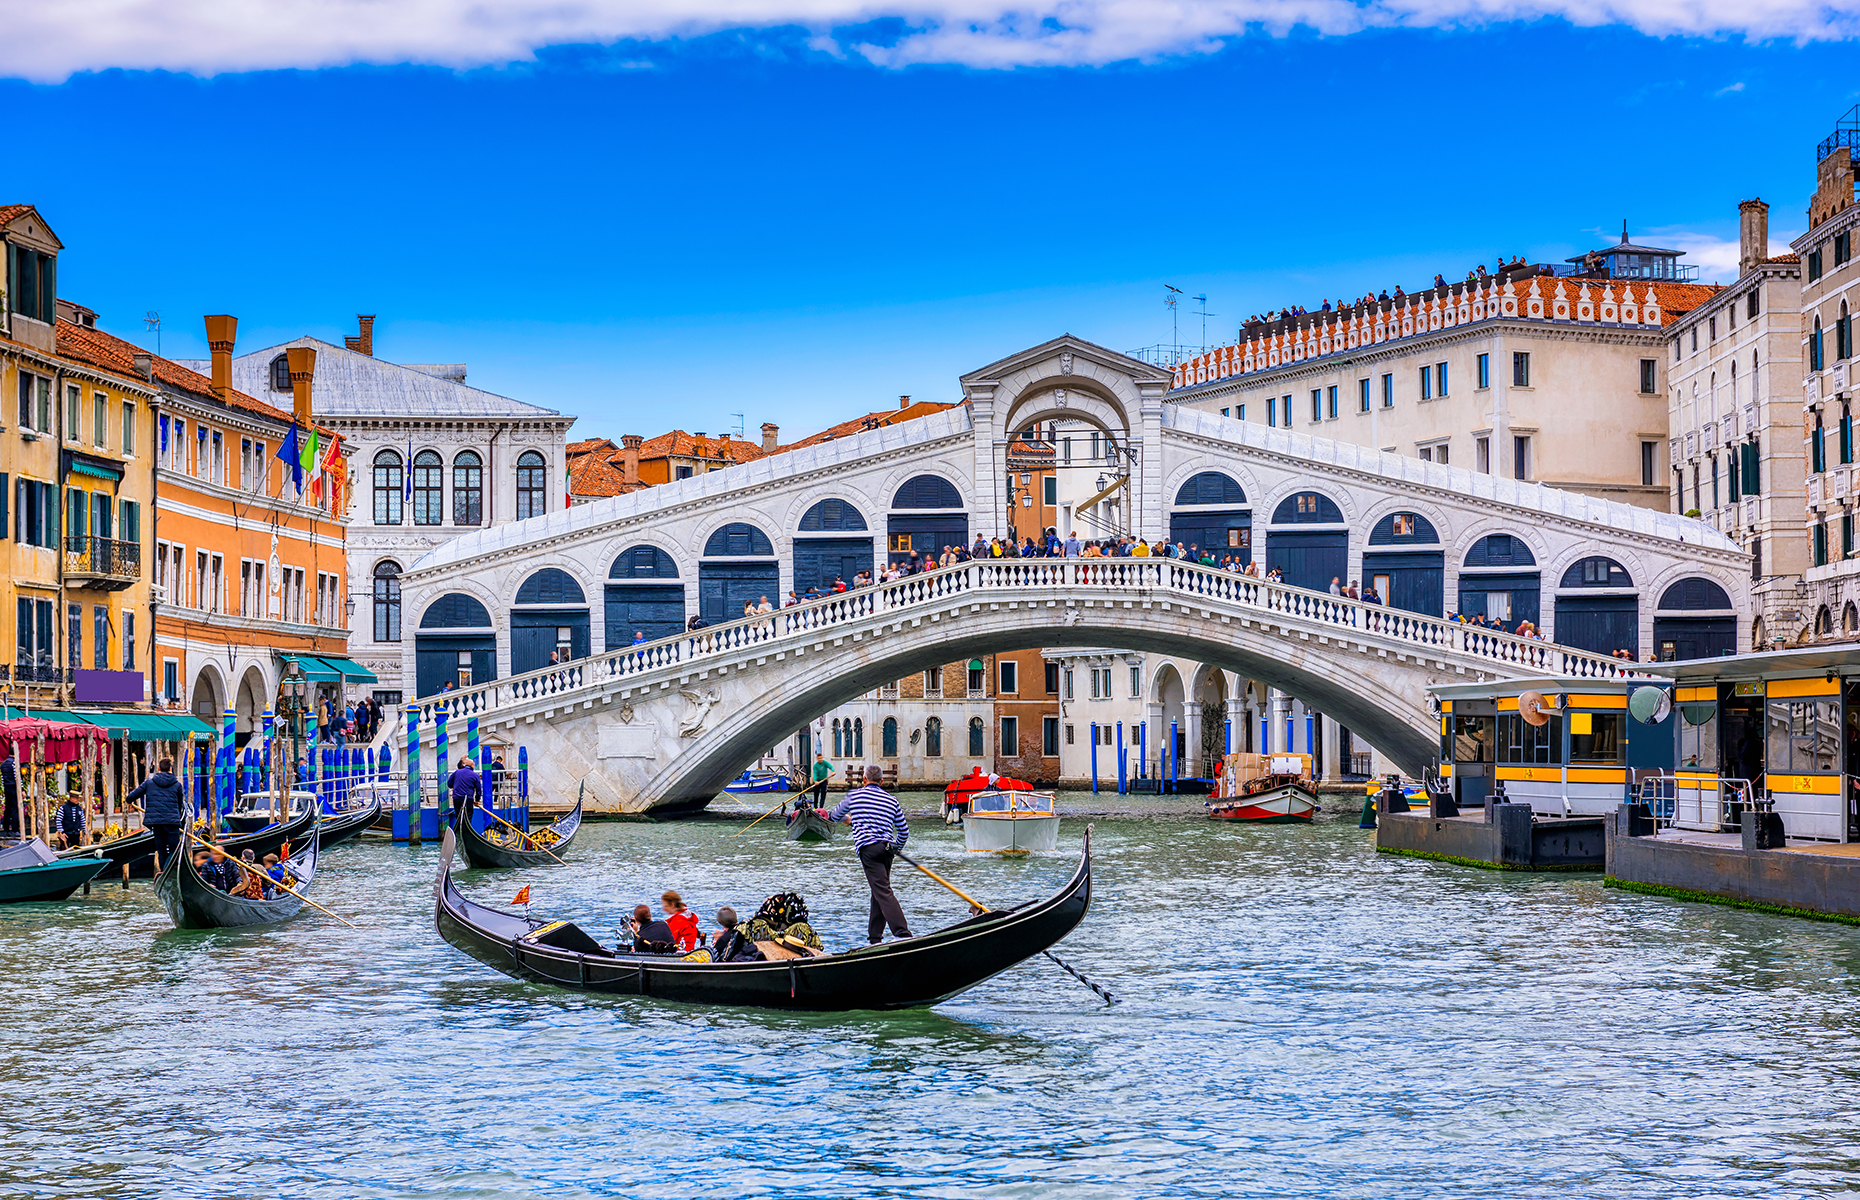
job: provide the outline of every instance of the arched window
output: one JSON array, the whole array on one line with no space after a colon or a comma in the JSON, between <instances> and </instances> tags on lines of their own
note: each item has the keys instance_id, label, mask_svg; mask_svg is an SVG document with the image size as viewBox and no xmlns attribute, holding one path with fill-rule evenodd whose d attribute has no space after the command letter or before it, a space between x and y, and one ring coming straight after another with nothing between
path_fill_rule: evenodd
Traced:
<instances>
[{"instance_id":1,"label":"arched window","mask_svg":"<svg viewBox=\"0 0 1860 1200\"><path fill-rule=\"evenodd\" d=\"M392 560L384 560L373 569L374 641L379 642L397 642L401 640L401 602L400 565Z\"/></svg>"},{"instance_id":2,"label":"arched window","mask_svg":"<svg viewBox=\"0 0 1860 1200\"><path fill-rule=\"evenodd\" d=\"M1273 524L1315 523L1330 524L1340 523L1344 520L1338 505L1327 496L1316 492L1299 492L1282 500L1276 508L1273 517Z\"/></svg>"},{"instance_id":3,"label":"arched window","mask_svg":"<svg viewBox=\"0 0 1860 1200\"><path fill-rule=\"evenodd\" d=\"M940 757L942 750L942 723L939 718L931 717L926 720L925 729L925 751L926 757Z\"/></svg>"},{"instance_id":4,"label":"arched window","mask_svg":"<svg viewBox=\"0 0 1860 1200\"><path fill-rule=\"evenodd\" d=\"M288 360L286 354L279 354L272 359L269 367L270 375L270 386L272 390L283 393L288 393L293 390L290 375Z\"/></svg>"},{"instance_id":5,"label":"arched window","mask_svg":"<svg viewBox=\"0 0 1860 1200\"><path fill-rule=\"evenodd\" d=\"M837 717L831 721L831 757L836 758L843 757L842 744L842 735L841 722Z\"/></svg>"},{"instance_id":6,"label":"arched window","mask_svg":"<svg viewBox=\"0 0 1860 1200\"><path fill-rule=\"evenodd\" d=\"M1809 345L1810 370L1820 371L1823 367L1823 349L1822 326L1819 316L1814 317L1812 333Z\"/></svg>"},{"instance_id":7,"label":"arched window","mask_svg":"<svg viewBox=\"0 0 1860 1200\"><path fill-rule=\"evenodd\" d=\"M1591 556L1572 564L1565 572L1559 585L1563 588L1596 587L1622 588L1633 586L1632 579L1620 564L1606 557Z\"/></svg>"},{"instance_id":8,"label":"arched window","mask_svg":"<svg viewBox=\"0 0 1860 1200\"><path fill-rule=\"evenodd\" d=\"M519 458L517 464L517 519L521 520L544 514L547 510L547 465L544 456L534 450L524 452Z\"/></svg>"},{"instance_id":9,"label":"arched window","mask_svg":"<svg viewBox=\"0 0 1860 1200\"><path fill-rule=\"evenodd\" d=\"M852 723L852 743L850 753L855 758L863 756L863 723L862 718L855 718Z\"/></svg>"},{"instance_id":10,"label":"arched window","mask_svg":"<svg viewBox=\"0 0 1860 1200\"><path fill-rule=\"evenodd\" d=\"M799 525L799 532L866 531L867 525L861 512L849 502L837 499L829 499L815 503L803 516Z\"/></svg>"},{"instance_id":11,"label":"arched window","mask_svg":"<svg viewBox=\"0 0 1860 1200\"><path fill-rule=\"evenodd\" d=\"M896 757L898 753L898 725L895 718L887 717L883 722L881 728L881 754L886 757Z\"/></svg>"},{"instance_id":12,"label":"arched window","mask_svg":"<svg viewBox=\"0 0 1860 1200\"><path fill-rule=\"evenodd\" d=\"M1842 632L1849 637L1860 631L1860 611L1851 600L1844 606L1842 620Z\"/></svg>"},{"instance_id":13,"label":"arched window","mask_svg":"<svg viewBox=\"0 0 1860 1200\"><path fill-rule=\"evenodd\" d=\"M1830 609L1824 604L1817 611L1814 623L1814 631L1816 636L1823 637L1830 635L1832 631L1832 615Z\"/></svg>"},{"instance_id":14,"label":"arched window","mask_svg":"<svg viewBox=\"0 0 1860 1200\"><path fill-rule=\"evenodd\" d=\"M1853 356L1852 328L1847 302L1841 301L1840 313L1836 323L1836 345L1835 356L1837 360L1844 360Z\"/></svg>"},{"instance_id":15,"label":"arched window","mask_svg":"<svg viewBox=\"0 0 1860 1200\"><path fill-rule=\"evenodd\" d=\"M1237 481L1222 472L1208 471L1193 476L1180 487L1174 503L1179 506L1243 504L1247 503L1244 491Z\"/></svg>"},{"instance_id":16,"label":"arched window","mask_svg":"<svg viewBox=\"0 0 1860 1200\"><path fill-rule=\"evenodd\" d=\"M403 461L399 453L390 449L376 453L373 467L374 523L378 525L398 525L402 523L403 481Z\"/></svg>"},{"instance_id":17,"label":"arched window","mask_svg":"<svg viewBox=\"0 0 1860 1200\"><path fill-rule=\"evenodd\" d=\"M980 717L975 717L970 720L968 735L968 753L970 757L981 757L984 753L984 723Z\"/></svg>"},{"instance_id":18,"label":"arched window","mask_svg":"<svg viewBox=\"0 0 1860 1200\"><path fill-rule=\"evenodd\" d=\"M937 476L921 475L906 481L895 494L892 509L958 509L963 507L962 497L954 485Z\"/></svg>"},{"instance_id":19,"label":"arched window","mask_svg":"<svg viewBox=\"0 0 1860 1200\"><path fill-rule=\"evenodd\" d=\"M443 523L443 461L437 451L425 450L414 456L412 473L413 524L420 526L435 526Z\"/></svg>"},{"instance_id":20,"label":"arched window","mask_svg":"<svg viewBox=\"0 0 1860 1200\"><path fill-rule=\"evenodd\" d=\"M480 455L472 450L465 450L455 456L453 467L453 524L463 526L478 526L482 521L483 471Z\"/></svg>"}]
</instances>

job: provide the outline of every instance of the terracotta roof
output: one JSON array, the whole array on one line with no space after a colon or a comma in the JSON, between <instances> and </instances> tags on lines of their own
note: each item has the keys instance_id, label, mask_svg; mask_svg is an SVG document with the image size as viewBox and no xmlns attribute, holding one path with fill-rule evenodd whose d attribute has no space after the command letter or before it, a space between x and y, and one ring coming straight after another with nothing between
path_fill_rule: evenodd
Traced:
<instances>
[{"instance_id":1,"label":"terracotta roof","mask_svg":"<svg viewBox=\"0 0 1860 1200\"><path fill-rule=\"evenodd\" d=\"M955 404L925 401L921 401L902 408L876 411L840 423L788 446L781 447L782 451L816 445L824 442L854 435L863 431L946 411L956 406Z\"/></svg>"},{"instance_id":2,"label":"terracotta roof","mask_svg":"<svg viewBox=\"0 0 1860 1200\"><path fill-rule=\"evenodd\" d=\"M18 217L33 210L33 206L29 204L9 204L0 206L0 225L6 224Z\"/></svg>"},{"instance_id":3,"label":"terracotta roof","mask_svg":"<svg viewBox=\"0 0 1860 1200\"><path fill-rule=\"evenodd\" d=\"M767 453L760 446L745 439L700 437L678 429L643 441L640 450L641 460L668 457L687 457L739 464L764 457Z\"/></svg>"},{"instance_id":4,"label":"terracotta roof","mask_svg":"<svg viewBox=\"0 0 1860 1200\"><path fill-rule=\"evenodd\" d=\"M1792 252L1770 257L1763 260L1767 263L1780 264L1801 263L1801 256L1797 253Z\"/></svg>"},{"instance_id":5,"label":"terracotta roof","mask_svg":"<svg viewBox=\"0 0 1860 1200\"><path fill-rule=\"evenodd\" d=\"M1676 319L1708 302L1725 289L1721 285L1684 283L1668 281L1653 281L1651 287L1660 305L1662 327L1672 324ZM1649 285L1644 281L1626 281L1643 289Z\"/></svg>"},{"instance_id":6,"label":"terracotta roof","mask_svg":"<svg viewBox=\"0 0 1860 1200\"><path fill-rule=\"evenodd\" d=\"M611 460L605 456L595 453L574 454L571 450L568 467L570 496L579 499L595 499L621 495L651 486L642 482L627 484L624 480L624 472L616 454Z\"/></svg>"},{"instance_id":7,"label":"terracotta roof","mask_svg":"<svg viewBox=\"0 0 1860 1200\"><path fill-rule=\"evenodd\" d=\"M57 345L60 356L137 380L144 378L134 362L136 355L148 354L155 379L161 383L209 402L219 402L208 377L100 330L60 319L57 324ZM278 408L235 390L230 390L225 403L231 407L288 427L293 419L291 412Z\"/></svg>"}]
</instances>

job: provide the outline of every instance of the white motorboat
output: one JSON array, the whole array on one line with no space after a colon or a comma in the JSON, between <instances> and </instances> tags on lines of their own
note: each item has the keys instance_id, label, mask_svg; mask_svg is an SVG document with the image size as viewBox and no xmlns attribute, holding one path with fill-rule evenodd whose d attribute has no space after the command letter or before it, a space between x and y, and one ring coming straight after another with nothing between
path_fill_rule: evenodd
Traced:
<instances>
[{"instance_id":1,"label":"white motorboat","mask_svg":"<svg viewBox=\"0 0 1860 1200\"><path fill-rule=\"evenodd\" d=\"M1059 821L1055 793L1026 790L983 790L974 794L962 819L967 849L972 852L1019 854L1056 849Z\"/></svg>"}]
</instances>

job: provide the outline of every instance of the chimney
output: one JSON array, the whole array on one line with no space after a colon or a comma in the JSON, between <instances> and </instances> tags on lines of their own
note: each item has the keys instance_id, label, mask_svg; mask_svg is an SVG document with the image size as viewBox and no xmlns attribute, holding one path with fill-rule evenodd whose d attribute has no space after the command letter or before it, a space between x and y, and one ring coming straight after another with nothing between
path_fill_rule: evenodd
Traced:
<instances>
[{"instance_id":1,"label":"chimney","mask_svg":"<svg viewBox=\"0 0 1860 1200\"><path fill-rule=\"evenodd\" d=\"M312 424L312 383L316 358L316 350L306 347L292 347L287 349L287 358L293 396L293 413L300 427L307 431Z\"/></svg>"},{"instance_id":2,"label":"chimney","mask_svg":"<svg viewBox=\"0 0 1860 1200\"><path fill-rule=\"evenodd\" d=\"M211 355L211 386L214 394L222 400L227 398L231 389L231 358L236 338L236 318L229 315L207 315L205 321L207 338Z\"/></svg>"},{"instance_id":3,"label":"chimney","mask_svg":"<svg viewBox=\"0 0 1860 1200\"><path fill-rule=\"evenodd\" d=\"M621 439L623 482L629 485L636 485L640 482L639 471L639 461L642 439L641 435L623 435Z\"/></svg>"},{"instance_id":4,"label":"chimney","mask_svg":"<svg viewBox=\"0 0 1860 1200\"><path fill-rule=\"evenodd\" d=\"M1758 198L1740 202L1740 249L1739 268L1740 274L1750 271L1754 266L1768 258L1767 217L1769 206Z\"/></svg>"},{"instance_id":5,"label":"chimney","mask_svg":"<svg viewBox=\"0 0 1860 1200\"><path fill-rule=\"evenodd\" d=\"M766 452L771 453L775 452L778 446L778 425L766 422L761 425L762 439L762 449Z\"/></svg>"},{"instance_id":6,"label":"chimney","mask_svg":"<svg viewBox=\"0 0 1860 1200\"><path fill-rule=\"evenodd\" d=\"M358 336L345 336L345 348L369 356L373 357L373 329L376 317L372 314L358 315Z\"/></svg>"},{"instance_id":7,"label":"chimney","mask_svg":"<svg viewBox=\"0 0 1860 1200\"><path fill-rule=\"evenodd\" d=\"M902 395L899 401L899 408L901 411L909 408L912 402L910 395Z\"/></svg>"}]
</instances>

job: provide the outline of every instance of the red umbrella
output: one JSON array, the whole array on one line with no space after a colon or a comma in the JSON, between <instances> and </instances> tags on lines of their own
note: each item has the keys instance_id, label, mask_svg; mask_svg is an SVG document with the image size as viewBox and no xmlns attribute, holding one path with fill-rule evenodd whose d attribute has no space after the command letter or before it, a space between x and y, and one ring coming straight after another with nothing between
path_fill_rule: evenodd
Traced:
<instances>
[{"instance_id":1,"label":"red umbrella","mask_svg":"<svg viewBox=\"0 0 1860 1200\"><path fill-rule=\"evenodd\" d=\"M970 774L946 785L946 800L954 800L971 796L983 790L1033 790L1033 784L1006 776L986 774L978 767Z\"/></svg>"}]
</instances>

